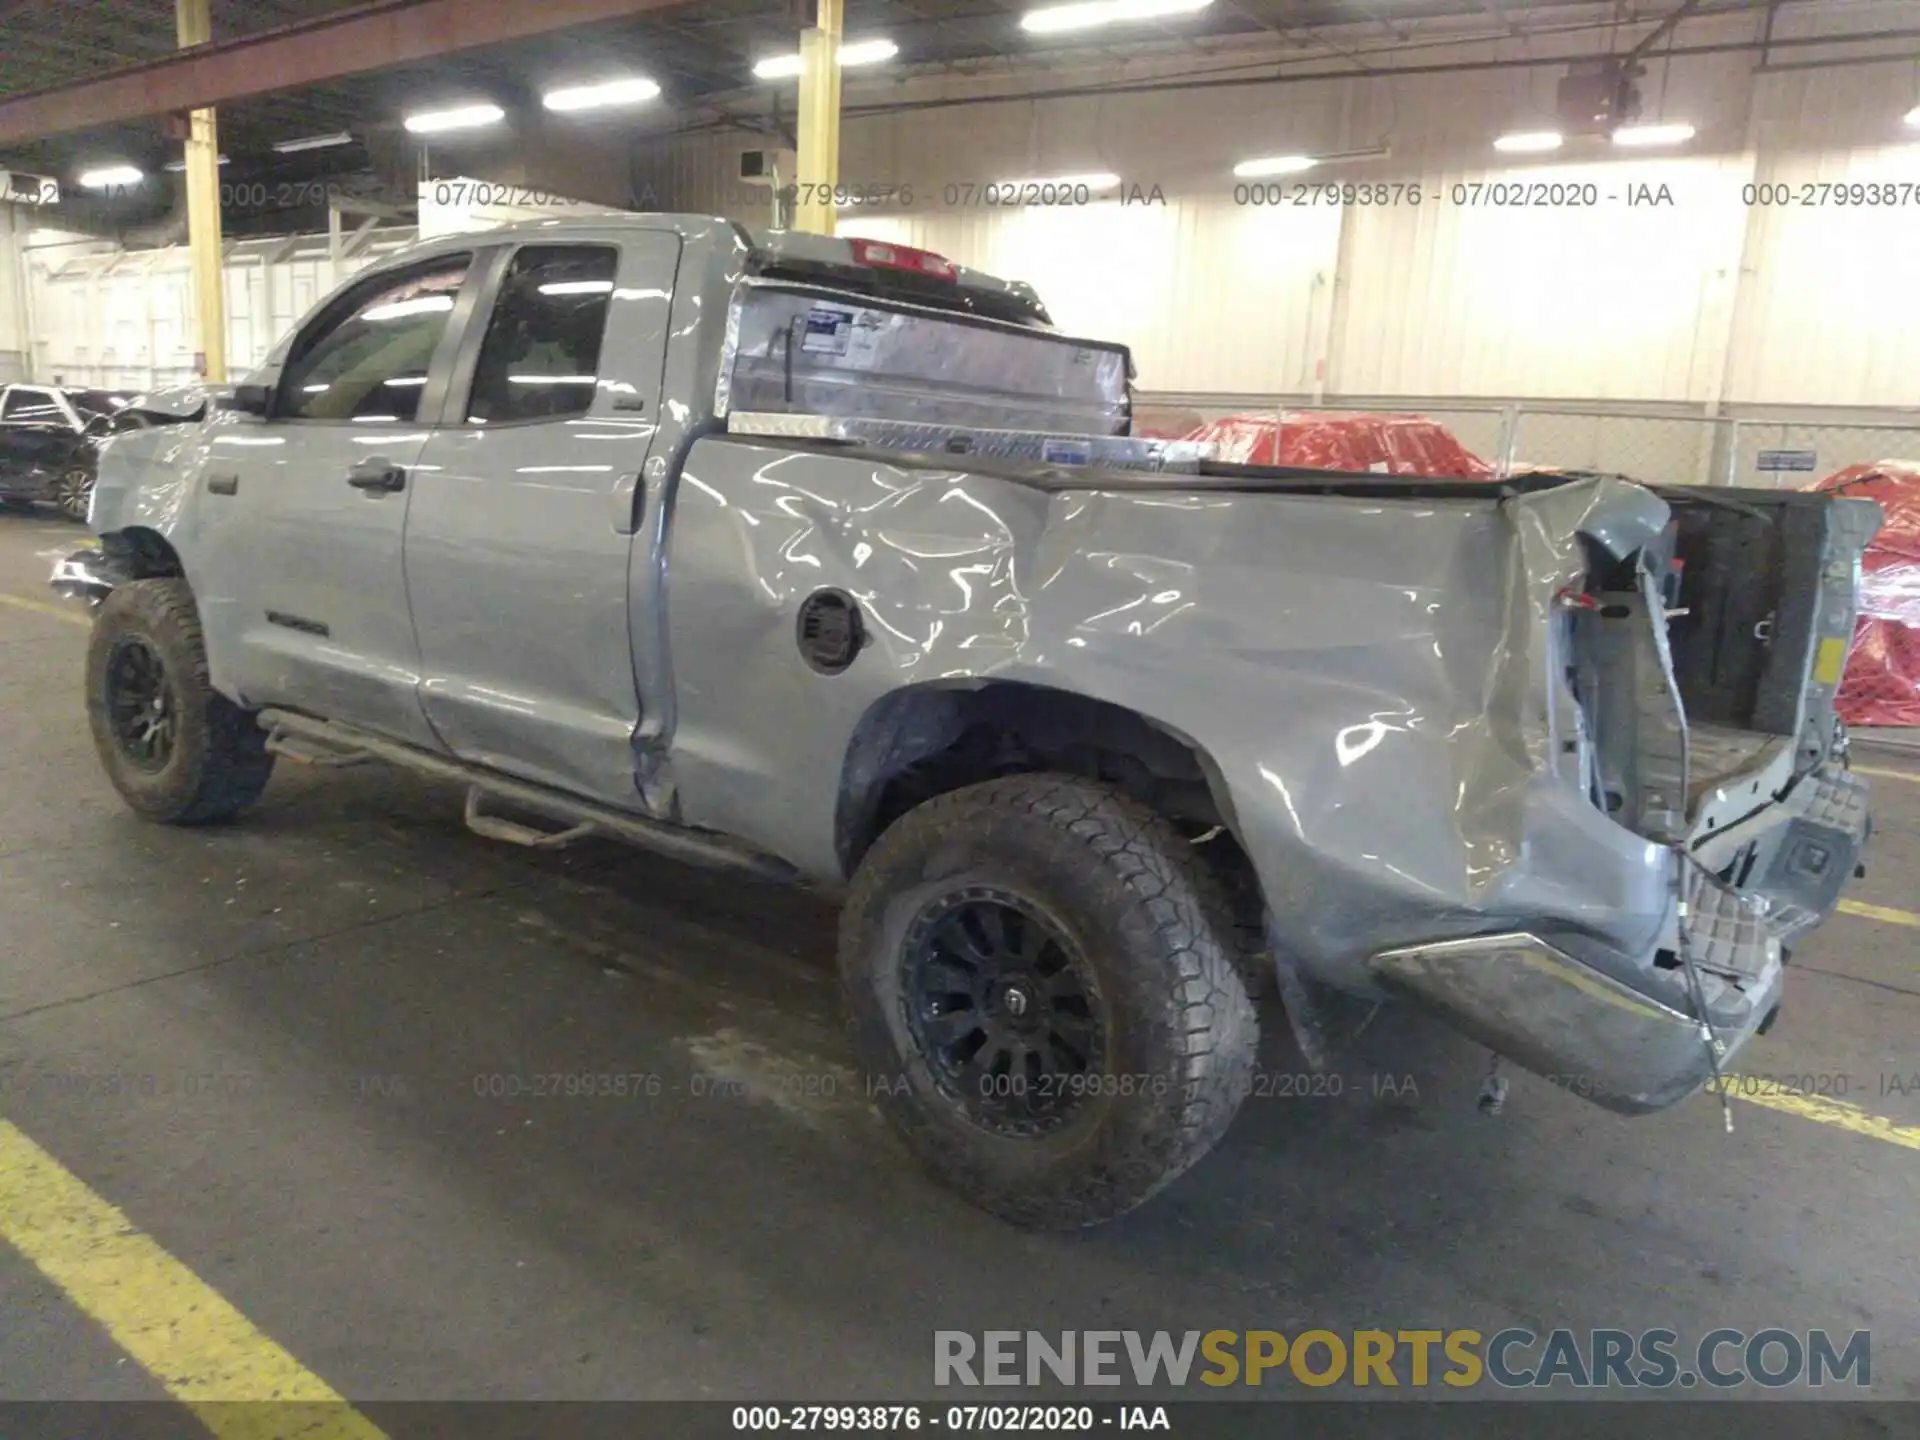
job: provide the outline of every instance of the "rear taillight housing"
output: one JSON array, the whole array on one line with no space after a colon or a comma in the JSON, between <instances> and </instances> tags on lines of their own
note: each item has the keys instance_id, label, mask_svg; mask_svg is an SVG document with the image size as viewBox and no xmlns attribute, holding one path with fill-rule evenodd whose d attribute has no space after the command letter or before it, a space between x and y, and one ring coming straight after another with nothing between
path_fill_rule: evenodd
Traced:
<instances>
[{"instance_id":1,"label":"rear taillight housing","mask_svg":"<svg viewBox=\"0 0 1920 1440\"><path fill-rule=\"evenodd\" d=\"M868 267L901 270L950 281L957 281L959 267L953 262L935 253L911 247L873 240L854 239L849 242L855 262Z\"/></svg>"}]
</instances>

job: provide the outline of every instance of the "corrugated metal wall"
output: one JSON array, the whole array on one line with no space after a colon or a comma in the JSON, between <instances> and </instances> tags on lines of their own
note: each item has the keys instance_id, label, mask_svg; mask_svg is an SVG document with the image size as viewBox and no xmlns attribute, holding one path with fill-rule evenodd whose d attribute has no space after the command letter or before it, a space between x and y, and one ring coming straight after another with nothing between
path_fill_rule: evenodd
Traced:
<instances>
[{"instance_id":1,"label":"corrugated metal wall","mask_svg":"<svg viewBox=\"0 0 1920 1440\"><path fill-rule=\"evenodd\" d=\"M1920 399L1920 134L1900 123L1919 98L1910 63L1756 75L1751 53L1653 60L1643 84L1651 117L1693 122L1701 133L1682 153L1623 152L1596 141L1539 163L1495 154L1490 141L1502 131L1551 127L1556 68L1031 100L847 118L843 130L842 185L893 193L893 200L842 210L845 233L900 239L1036 285L1063 327L1128 340L1146 390L1187 393L1396 395L1911 407ZM705 135L654 143L635 166L663 205L766 221L766 194L733 183L738 151L766 143L751 136ZM1255 155L1348 150L1385 144L1392 154L1285 179L1402 185L1393 203L1273 209L1236 203L1232 164ZM1011 209L976 204L988 181L1108 171L1157 203ZM1590 185L1594 204L1521 206L1467 203L1474 184ZM1797 188L1805 181L1904 181L1906 203L1876 207ZM1834 4L1793 23L1863 29L1894 7ZM1791 185L1790 204L1754 207L1752 183ZM1752 27L1728 24L1691 39L1745 39Z\"/></svg>"},{"instance_id":2,"label":"corrugated metal wall","mask_svg":"<svg viewBox=\"0 0 1920 1440\"><path fill-rule=\"evenodd\" d=\"M31 312L32 374L42 379L137 390L194 379L193 308L188 260L183 248L128 253L90 241L28 248L22 252ZM258 363L294 322L342 279L413 239L411 228L375 232L345 260L331 260L325 236L230 244L225 268L230 372L238 376Z\"/></svg>"},{"instance_id":3,"label":"corrugated metal wall","mask_svg":"<svg viewBox=\"0 0 1920 1440\"><path fill-rule=\"evenodd\" d=\"M1550 124L1558 67L1004 101L846 118L842 184L877 189L882 201L842 211L846 232L902 240L1037 285L1062 327L1131 343L1143 390L1167 395L1576 400L1638 405L1915 407L1920 400L1920 134L1900 122L1920 97L1910 63L1755 75L1751 53L1654 59L1642 84L1651 117L1692 121L1701 133L1683 153L1628 156L1597 142L1540 165L1495 155L1495 134ZM184 376L191 364L184 254L61 262L56 249L27 261L34 373L113 383ZM736 182L738 153L766 140L728 131L647 142L633 159L634 188L654 207L768 219L769 193ZM234 364L250 363L336 275L323 250L280 257L255 248L229 265ZM1233 163L1261 154L1344 151L1385 145L1391 153L1281 180L1370 184L1390 202L1270 207L1235 185ZM1125 70L850 84L849 104L967 98L982 87L1153 79L1150 65ZM989 182L1094 172L1119 174L1124 190L1089 206L1015 208L982 204ZM1801 6L1781 13L1781 29L1871 30L1915 11L1909 2ZM1591 186L1593 205L1497 206L1472 185ZM1862 180L1904 185L1905 204L1865 206L1805 185ZM1690 25L1689 42L1749 38L1755 19Z\"/></svg>"}]
</instances>

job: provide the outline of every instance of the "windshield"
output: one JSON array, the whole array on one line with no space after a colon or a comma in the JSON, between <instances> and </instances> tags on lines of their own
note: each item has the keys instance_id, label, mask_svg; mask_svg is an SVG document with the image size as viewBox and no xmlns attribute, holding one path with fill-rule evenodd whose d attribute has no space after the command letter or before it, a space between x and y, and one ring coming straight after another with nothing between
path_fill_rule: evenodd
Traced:
<instances>
[{"instance_id":1,"label":"windshield","mask_svg":"<svg viewBox=\"0 0 1920 1440\"><path fill-rule=\"evenodd\" d=\"M64 391L83 421L98 416L112 416L117 414L130 403L132 396L126 393L87 389Z\"/></svg>"}]
</instances>

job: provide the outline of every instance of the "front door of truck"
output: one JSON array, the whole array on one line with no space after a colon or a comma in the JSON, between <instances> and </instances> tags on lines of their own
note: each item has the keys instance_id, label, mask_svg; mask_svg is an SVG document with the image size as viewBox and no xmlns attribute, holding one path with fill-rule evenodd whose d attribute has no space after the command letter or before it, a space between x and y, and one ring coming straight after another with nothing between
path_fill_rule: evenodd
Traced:
<instances>
[{"instance_id":1,"label":"front door of truck","mask_svg":"<svg viewBox=\"0 0 1920 1440\"><path fill-rule=\"evenodd\" d=\"M634 737L643 710L635 675L631 594L645 593L644 576L629 585L641 499L640 476L659 424L663 368L680 239L675 233L627 230L600 241L522 244L501 258L455 365L445 414L422 454L405 541L408 587L421 656L421 704L439 735L456 756L627 807L636 804Z\"/></svg>"},{"instance_id":2,"label":"front door of truck","mask_svg":"<svg viewBox=\"0 0 1920 1440\"><path fill-rule=\"evenodd\" d=\"M347 722L416 744L435 743L417 700L418 661L403 571L403 538L427 427L444 397L459 327L453 323L473 269L472 256L459 253L386 270L352 287L310 321L287 349L266 417L227 416L212 429L194 505L203 525L194 580L216 686L255 707L280 706Z\"/></svg>"}]
</instances>

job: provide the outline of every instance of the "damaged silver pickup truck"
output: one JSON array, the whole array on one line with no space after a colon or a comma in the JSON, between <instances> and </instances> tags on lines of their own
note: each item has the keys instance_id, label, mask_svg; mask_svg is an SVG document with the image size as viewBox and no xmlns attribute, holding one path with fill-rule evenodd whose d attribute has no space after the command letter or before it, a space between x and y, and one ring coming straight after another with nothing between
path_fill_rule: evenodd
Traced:
<instances>
[{"instance_id":1,"label":"damaged silver pickup truck","mask_svg":"<svg viewBox=\"0 0 1920 1440\"><path fill-rule=\"evenodd\" d=\"M105 770L136 812L175 825L229 820L260 798L275 760L396 763L459 783L480 834L539 847L598 834L843 894L840 962L859 1061L913 1151L971 1200L1024 1225L1087 1225L1135 1207L1209 1150L1250 1088L1259 990L1271 987L1310 1063L1326 1060L1318 1017L1331 994L1412 1000L1510 1059L1622 1113L1658 1110L1705 1084L1780 1008L1787 945L1833 910L1869 827L1831 704L1852 633L1858 556L1879 520L1867 502L1557 474L1479 485L1228 465L1130 434L1130 358L1123 347L1058 334L1032 291L897 245L745 230L717 219L635 215L440 238L352 279L204 418L112 441L90 514L101 548L62 565L59 587L98 600L85 700Z\"/></svg>"}]
</instances>

